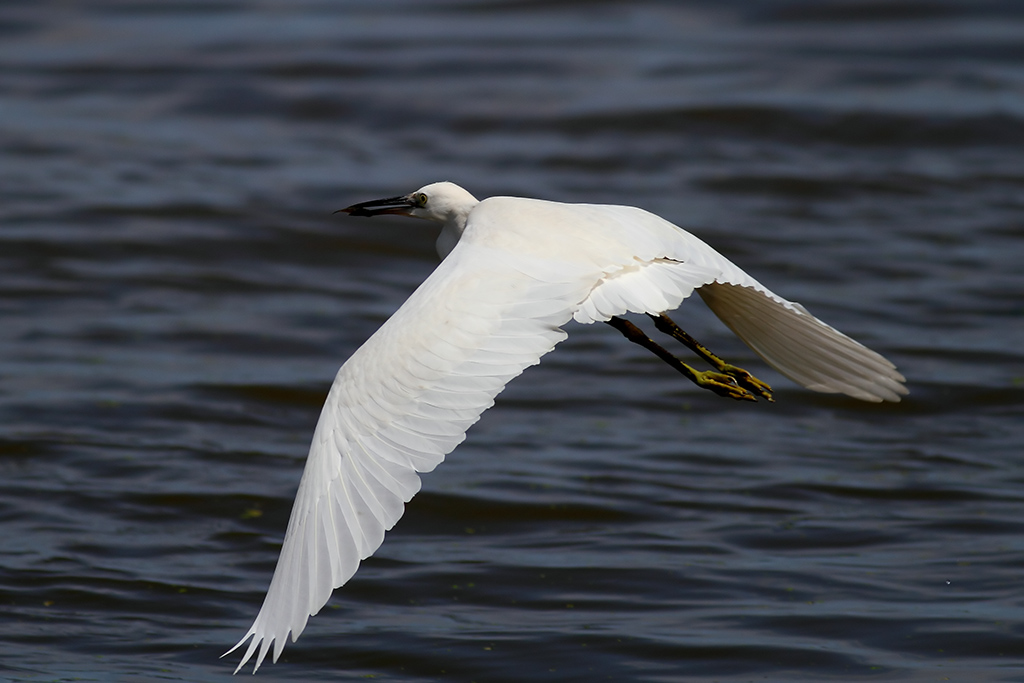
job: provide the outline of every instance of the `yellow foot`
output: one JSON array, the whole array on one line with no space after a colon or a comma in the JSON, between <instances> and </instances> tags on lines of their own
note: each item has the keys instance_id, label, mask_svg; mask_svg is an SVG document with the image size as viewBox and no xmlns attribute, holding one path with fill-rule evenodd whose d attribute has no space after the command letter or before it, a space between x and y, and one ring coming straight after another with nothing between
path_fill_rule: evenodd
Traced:
<instances>
[{"instance_id":1,"label":"yellow foot","mask_svg":"<svg viewBox=\"0 0 1024 683\"><path fill-rule=\"evenodd\" d=\"M752 393L765 399L769 402L774 402L771 386L758 379L746 370L730 364L723 364L720 370L728 376L732 377L738 385Z\"/></svg>"},{"instance_id":2,"label":"yellow foot","mask_svg":"<svg viewBox=\"0 0 1024 683\"><path fill-rule=\"evenodd\" d=\"M693 381L699 386L709 390L721 396L738 400L757 401L756 396L749 390L739 385L736 379L730 375L711 371L696 372Z\"/></svg>"}]
</instances>

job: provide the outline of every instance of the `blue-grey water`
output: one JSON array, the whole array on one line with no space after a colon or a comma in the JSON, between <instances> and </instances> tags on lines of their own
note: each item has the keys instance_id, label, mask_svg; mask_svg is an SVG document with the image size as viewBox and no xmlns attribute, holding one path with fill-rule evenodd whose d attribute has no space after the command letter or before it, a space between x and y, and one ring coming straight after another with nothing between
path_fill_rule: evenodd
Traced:
<instances>
[{"instance_id":1,"label":"blue-grey water","mask_svg":"<svg viewBox=\"0 0 1024 683\"><path fill-rule=\"evenodd\" d=\"M476 193L640 205L693 230L769 286L892 359L907 376L911 395L900 405L872 405L804 391L768 370L694 299L676 319L716 351L774 384L778 403L739 404L698 389L606 326L569 325L570 339L512 384L459 448L432 474L384 545L259 681L1024 681L1024 5L1014 0L768 1L309 1L14 0L0 4L0 681L228 681L237 658L217 659L250 626L268 585L319 408L337 368L434 267L433 230L425 223L331 215L340 207L449 178Z\"/></svg>"}]
</instances>

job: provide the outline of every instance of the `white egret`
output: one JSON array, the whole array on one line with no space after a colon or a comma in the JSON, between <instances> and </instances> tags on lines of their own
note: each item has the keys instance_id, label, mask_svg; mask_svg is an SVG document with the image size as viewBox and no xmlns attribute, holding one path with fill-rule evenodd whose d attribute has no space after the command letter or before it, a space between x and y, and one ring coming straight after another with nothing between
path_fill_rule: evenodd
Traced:
<instances>
[{"instance_id":1,"label":"white egret","mask_svg":"<svg viewBox=\"0 0 1024 683\"><path fill-rule=\"evenodd\" d=\"M480 201L457 185L440 181L403 196L357 204L342 210L353 216L406 215L443 224L436 244L443 261L387 322L340 367L320 415L271 584L255 623L230 652L252 639L236 672L256 653L255 673L272 645L276 662L290 633L293 642L330 597L379 546L421 484L417 473L433 470L456 446L505 385L567 336L560 327L572 319L582 323L606 321L702 386L723 395L743 400L772 399L769 386L706 351L662 314L675 308L696 289L717 316L774 369L811 390L849 395L867 401L899 401L906 381L886 359L812 316L804 307L777 296L692 234L642 209L622 206L567 204L523 198L495 197ZM693 348L714 370L699 372L681 362L620 316L627 312L650 314L658 327Z\"/></svg>"}]
</instances>

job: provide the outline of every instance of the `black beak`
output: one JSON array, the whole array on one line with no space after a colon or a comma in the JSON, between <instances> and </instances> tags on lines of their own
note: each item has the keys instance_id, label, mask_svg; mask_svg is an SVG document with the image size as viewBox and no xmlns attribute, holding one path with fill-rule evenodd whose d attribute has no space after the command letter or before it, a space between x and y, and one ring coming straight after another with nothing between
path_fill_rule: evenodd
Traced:
<instances>
[{"instance_id":1,"label":"black beak","mask_svg":"<svg viewBox=\"0 0 1024 683\"><path fill-rule=\"evenodd\" d=\"M369 217L386 214L407 214L409 209L416 207L415 203L409 195L374 200L356 204L339 210L333 213L343 212L353 216L362 216Z\"/></svg>"}]
</instances>

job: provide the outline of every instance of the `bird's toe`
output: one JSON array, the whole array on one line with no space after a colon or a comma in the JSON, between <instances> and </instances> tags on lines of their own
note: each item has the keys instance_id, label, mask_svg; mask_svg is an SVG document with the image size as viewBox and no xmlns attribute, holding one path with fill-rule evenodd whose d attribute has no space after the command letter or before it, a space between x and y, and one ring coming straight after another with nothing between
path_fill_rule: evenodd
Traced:
<instances>
[{"instance_id":1,"label":"bird's toe","mask_svg":"<svg viewBox=\"0 0 1024 683\"><path fill-rule=\"evenodd\" d=\"M771 386L755 377L749 371L732 365L725 365L722 369L723 372L735 379L738 385L746 389L752 393L763 398L769 402L774 402L774 400Z\"/></svg>"},{"instance_id":2,"label":"bird's toe","mask_svg":"<svg viewBox=\"0 0 1024 683\"><path fill-rule=\"evenodd\" d=\"M724 397L748 401L757 401L755 394L739 384L732 375L711 371L697 373L696 381L698 385Z\"/></svg>"}]
</instances>

